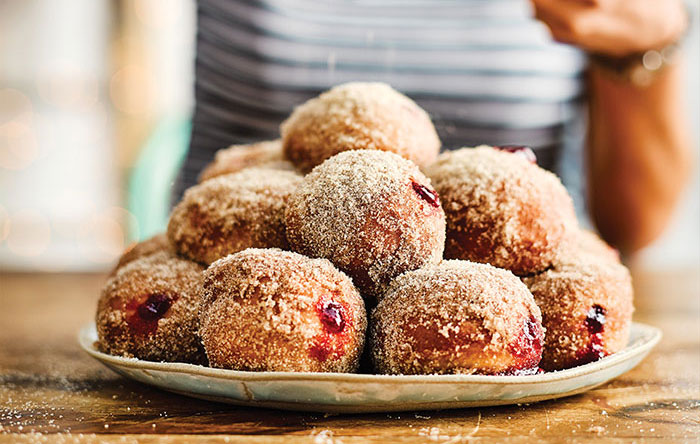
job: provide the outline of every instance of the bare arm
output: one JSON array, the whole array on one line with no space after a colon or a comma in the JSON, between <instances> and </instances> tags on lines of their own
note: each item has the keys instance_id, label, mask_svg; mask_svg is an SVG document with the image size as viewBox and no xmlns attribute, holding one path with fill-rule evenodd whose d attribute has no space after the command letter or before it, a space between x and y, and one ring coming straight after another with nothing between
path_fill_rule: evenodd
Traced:
<instances>
[{"instance_id":1,"label":"bare arm","mask_svg":"<svg viewBox=\"0 0 700 444\"><path fill-rule=\"evenodd\" d=\"M587 155L588 165L589 202L593 218L603 237L625 253L632 253L653 241L665 228L690 173L691 147L682 98L682 65L680 61L656 75L649 86L639 87L626 80L611 75L606 69L593 63L588 74L590 102L589 130ZM593 52L613 56L623 56L665 46L678 38L684 29L686 19L681 2L676 0L533 0L538 15L550 28L554 37Z\"/></svg>"},{"instance_id":2,"label":"bare arm","mask_svg":"<svg viewBox=\"0 0 700 444\"><path fill-rule=\"evenodd\" d=\"M690 174L691 166L691 152L688 128L682 101L682 68L680 61L658 74L651 85L639 88L623 80L616 79L594 64L589 70L589 85L591 96L589 107L588 166L589 202L593 218L603 237L622 251L628 253L636 251L653 241L665 228Z\"/></svg>"}]
</instances>

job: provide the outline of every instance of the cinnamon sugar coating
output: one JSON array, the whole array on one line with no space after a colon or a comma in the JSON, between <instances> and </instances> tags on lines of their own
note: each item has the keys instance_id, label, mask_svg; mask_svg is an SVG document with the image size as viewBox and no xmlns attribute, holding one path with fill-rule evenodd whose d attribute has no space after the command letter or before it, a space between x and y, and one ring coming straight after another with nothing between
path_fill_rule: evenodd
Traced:
<instances>
[{"instance_id":1,"label":"cinnamon sugar coating","mask_svg":"<svg viewBox=\"0 0 700 444\"><path fill-rule=\"evenodd\" d=\"M475 148L464 148L442 154L436 162L425 170L441 198L447 221L447 234L444 257L452 259L463 259L486 263L509 270L518 275L526 275L542 271L551 265L558 249L562 248L569 234L577 228L577 224L572 200L559 180L555 175L531 163L520 155L497 150L487 146L482 146Z\"/></svg>"},{"instance_id":2,"label":"cinnamon sugar coating","mask_svg":"<svg viewBox=\"0 0 700 444\"><path fill-rule=\"evenodd\" d=\"M371 314L369 341L374 365L378 372L388 374L511 374L536 367L541 358L543 335L540 311L528 289L512 273L489 265L459 260L447 260L438 265L433 265L405 273L396 279Z\"/></svg>"},{"instance_id":3,"label":"cinnamon sugar coating","mask_svg":"<svg viewBox=\"0 0 700 444\"><path fill-rule=\"evenodd\" d=\"M341 153L327 160L306 176L289 200L285 218L288 241L293 250L309 256L326 258L351 277L363 296L371 300L377 298L393 278L404 272L439 262L443 253L445 234L445 221L442 209L429 181L413 163L395 154L381 151L360 150Z\"/></svg>"},{"instance_id":4,"label":"cinnamon sugar coating","mask_svg":"<svg viewBox=\"0 0 700 444\"><path fill-rule=\"evenodd\" d=\"M349 278L324 259L312 259L298 254L277 249L248 249L215 261L206 271L200 314L200 332L203 344L212 367L254 371L333 372L356 372L363 347L367 320L363 301Z\"/></svg>"},{"instance_id":5,"label":"cinnamon sugar coating","mask_svg":"<svg viewBox=\"0 0 700 444\"><path fill-rule=\"evenodd\" d=\"M284 226L284 211L288 198L301 180L301 176L293 172L285 171L274 171L256 168L248 168L237 173L216 177L193 187L187 190L181 202L174 208L169 221L167 235L179 254L187 258L206 264L232 253L251 247L267 248L272 247L287 248L287 243Z\"/></svg>"},{"instance_id":6,"label":"cinnamon sugar coating","mask_svg":"<svg viewBox=\"0 0 700 444\"><path fill-rule=\"evenodd\" d=\"M295 108L292 114L280 127L285 155L301 170L305 173L337 153L344 151L365 149L395 152L423 167L436 159L441 144L436 131L427 113L412 100L383 83L371 83L353 82L337 86Z\"/></svg>"},{"instance_id":7,"label":"cinnamon sugar coating","mask_svg":"<svg viewBox=\"0 0 700 444\"><path fill-rule=\"evenodd\" d=\"M629 270L607 251L600 251L601 244L597 242L598 251L592 251L590 242L593 238L584 233L584 245L580 243L560 253L553 267L543 273L523 279L535 298L542 311L543 323L547 332L541 367L549 371L564 369L591 362L624 349L629 339L633 309L633 288Z\"/></svg>"},{"instance_id":8,"label":"cinnamon sugar coating","mask_svg":"<svg viewBox=\"0 0 700 444\"><path fill-rule=\"evenodd\" d=\"M110 274L110 276L115 274L119 268L137 259L155 254L161 252L168 252L174 255L175 253L173 248L166 236L165 233L159 233L146 240L136 243L126 249L119 259L117 264Z\"/></svg>"},{"instance_id":9,"label":"cinnamon sugar coating","mask_svg":"<svg viewBox=\"0 0 700 444\"><path fill-rule=\"evenodd\" d=\"M233 145L227 148L222 149L216 152L214 160L204 168L199 177L200 183L218 176L235 173L249 167L255 167L269 169L275 169L293 171L295 166L283 157L281 138L274 140L241 145Z\"/></svg>"},{"instance_id":10,"label":"cinnamon sugar coating","mask_svg":"<svg viewBox=\"0 0 700 444\"><path fill-rule=\"evenodd\" d=\"M616 263L620 263L620 256L619 251L609 245L599 237L595 232L583 229L575 231L572 235L572 239L574 251L578 251L595 256L600 260L606 259ZM571 256L571 248L562 248L560 256L561 261L567 261Z\"/></svg>"},{"instance_id":11,"label":"cinnamon sugar coating","mask_svg":"<svg viewBox=\"0 0 700 444\"><path fill-rule=\"evenodd\" d=\"M99 299L96 316L99 349L105 353L154 361L201 363L206 362L198 335L198 307L203 278L203 269L199 264L176 257L167 252L160 252L152 255L136 259L120 268L107 282Z\"/></svg>"}]
</instances>

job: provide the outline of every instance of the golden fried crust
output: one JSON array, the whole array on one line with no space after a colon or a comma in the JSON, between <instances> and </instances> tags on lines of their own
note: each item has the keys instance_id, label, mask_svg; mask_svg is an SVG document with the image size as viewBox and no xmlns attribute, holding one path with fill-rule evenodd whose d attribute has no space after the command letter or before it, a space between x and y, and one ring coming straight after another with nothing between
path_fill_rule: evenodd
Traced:
<instances>
[{"instance_id":1,"label":"golden fried crust","mask_svg":"<svg viewBox=\"0 0 700 444\"><path fill-rule=\"evenodd\" d=\"M167 238L166 233L160 233L152 237L128 247L119 259L117 264L110 274L110 276L114 275L120 268L137 259L155 254L161 252L168 252L174 255L175 253L174 249Z\"/></svg>"},{"instance_id":2,"label":"golden fried crust","mask_svg":"<svg viewBox=\"0 0 700 444\"><path fill-rule=\"evenodd\" d=\"M527 288L511 273L489 265L457 260L447 260L438 265L429 266L403 274L393 282L371 315L370 340L372 357L377 371L388 374L510 374L535 368L540 360L544 338L539 309Z\"/></svg>"},{"instance_id":3,"label":"golden fried crust","mask_svg":"<svg viewBox=\"0 0 700 444\"><path fill-rule=\"evenodd\" d=\"M541 367L549 371L564 369L587 363L624 349L628 344L633 310L633 288L629 271L607 250L601 248L604 244L598 242L591 244L592 237L585 233L582 242L560 252L552 268L540 274L522 279L533 294L543 313L543 324L547 330L546 340Z\"/></svg>"},{"instance_id":4,"label":"golden fried crust","mask_svg":"<svg viewBox=\"0 0 700 444\"><path fill-rule=\"evenodd\" d=\"M180 255L207 265L222 257L251 247L268 248L276 247L287 248L284 224L284 212L288 198L301 180L301 176L293 172L249 168L234 174L216 177L193 187L186 191L182 201L173 209L166 234Z\"/></svg>"},{"instance_id":5,"label":"golden fried crust","mask_svg":"<svg viewBox=\"0 0 700 444\"><path fill-rule=\"evenodd\" d=\"M285 217L288 241L293 250L312 257L325 257L351 277L363 296L371 301L379 297L389 282L401 273L440 261L443 253L445 221L437 196L431 202L429 194L433 192L429 181L413 163L393 153L361 150L341 153L327 160L306 177L290 198Z\"/></svg>"},{"instance_id":6,"label":"golden fried crust","mask_svg":"<svg viewBox=\"0 0 700 444\"><path fill-rule=\"evenodd\" d=\"M440 150L440 142L435 129L427 113L414 102L385 84L356 82L337 86L297 107L280 128L284 153L305 174L331 156L344 151L366 149L393 152L422 166L432 163Z\"/></svg>"},{"instance_id":7,"label":"golden fried crust","mask_svg":"<svg viewBox=\"0 0 700 444\"><path fill-rule=\"evenodd\" d=\"M567 262L579 254L579 252L592 255L598 258L598 260L607 260L620 264L620 256L619 251L609 245L599 237L596 233L585 229L581 229L573 233L571 241L573 250L570 248L563 248L558 256L558 262Z\"/></svg>"},{"instance_id":8,"label":"golden fried crust","mask_svg":"<svg viewBox=\"0 0 700 444\"><path fill-rule=\"evenodd\" d=\"M269 141L264 141L251 144L241 145L233 145L227 148L217 151L214 160L204 168L199 177L199 183L223 175L235 173L247 168L253 167L294 171L294 165L285 159L283 155L281 139Z\"/></svg>"},{"instance_id":9,"label":"golden fried crust","mask_svg":"<svg viewBox=\"0 0 700 444\"><path fill-rule=\"evenodd\" d=\"M107 282L99 299L96 317L98 337L98 346L104 353L155 361L174 361L196 363L204 363L204 355L199 342L197 313L203 277L202 268L199 264L175 257L168 252L160 252L133 261L120 268Z\"/></svg>"},{"instance_id":10,"label":"golden fried crust","mask_svg":"<svg viewBox=\"0 0 700 444\"><path fill-rule=\"evenodd\" d=\"M367 320L363 301L349 278L324 259L313 259L294 253L273 249L248 249L214 262L206 271L200 316L200 330L202 341L211 365L215 367L240 370L263 371L356 372L363 347Z\"/></svg>"},{"instance_id":11,"label":"golden fried crust","mask_svg":"<svg viewBox=\"0 0 700 444\"><path fill-rule=\"evenodd\" d=\"M557 252L564 244L572 231L578 229L572 201L557 177L529 162L521 156L484 146L475 148L466 148L442 154L437 162L426 169L426 173L440 195L446 216L447 228L445 258L471 260L507 269L518 275L526 275L542 271L552 264Z\"/></svg>"}]
</instances>

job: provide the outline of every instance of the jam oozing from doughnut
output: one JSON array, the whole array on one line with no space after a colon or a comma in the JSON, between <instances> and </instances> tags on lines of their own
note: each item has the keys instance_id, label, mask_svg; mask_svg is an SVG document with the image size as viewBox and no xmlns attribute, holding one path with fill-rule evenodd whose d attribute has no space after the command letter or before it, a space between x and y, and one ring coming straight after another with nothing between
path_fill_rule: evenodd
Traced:
<instances>
[{"instance_id":1,"label":"jam oozing from doughnut","mask_svg":"<svg viewBox=\"0 0 700 444\"><path fill-rule=\"evenodd\" d=\"M514 364L509 371L504 373L513 374L517 371L534 368L538 365L541 358L543 345L543 336L541 328L536 319L531 316L525 323L523 330L514 343L510 343L510 350L514 358Z\"/></svg>"},{"instance_id":2,"label":"jam oozing from doughnut","mask_svg":"<svg viewBox=\"0 0 700 444\"><path fill-rule=\"evenodd\" d=\"M319 318L323 326L324 333L318 335L314 337L313 344L309 349L309 355L320 362L324 362L330 358L336 359L343 355L345 343L350 340L348 336L341 333L345 332L347 311L343 305L335 301L321 300L317 306L317 310Z\"/></svg>"},{"instance_id":3,"label":"jam oozing from doughnut","mask_svg":"<svg viewBox=\"0 0 700 444\"><path fill-rule=\"evenodd\" d=\"M587 313L584 324L590 336L589 344L584 348L578 351L577 356L578 364L581 365L596 361L608 355L603 343L603 337L604 327L606 323L606 309L595 303Z\"/></svg>"},{"instance_id":4,"label":"jam oozing from doughnut","mask_svg":"<svg viewBox=\"0 0 700 444\"><path fill-rule=\"evenodd\" d=\"M161 294L151 294L145 302L139 305L137 310L140 317L145 320L157 320L164 316L170 307L172 303L169 297Z\"/></svg>"},{"instance_id":5,"label":"jam oozing from doughnut","mask_svg":"<svg viewBox=\"0 0 700 444\"><path fill-rule=\"evenodd\" d=\"M308 351L309 355L320 362L324 362L330 358L337 359L341 358L345 353L345 348L347 343L350 339L344 335L339 335L321 334L314 337L312 344Z\"/></svg>"},{"instance_id":6,"label":"jam oozing from doughnut","mask_svg":"<svg viewBox=\"0 0 700 444\"><path fill-rule=\"evenodd\" d=\"M148 295L145 301L141 299L132 300L127 306L127 323L132 330L136 333L146 335L155 333L157 329L159 320L165 315L172 305L173 299L166 295L156 293Z\"/></svg>"},{"instance_id":7,"label":"jam oozing from doughnut","mask_svg":"<svg viewBox=\"0 0 700 444\"><path fill-rule=\"evenodd\" d=\"M337 302L330 301L322 304L319 311L319 316L326 331L332 333L339 333L343 331L345 327L345 323L343 306Z\"/></svg>"},{"instance_id":8,"label":"jam oozing from doughnut","mask_svg":"<svg viewBox=\"0 0 700 444\"><path fill-rule=\"evenodd\" d=\"M495 147L496 149L507 152L519 155L534 164L538 163L535 155L531 148L525 146L511 145L504 145Z\"/></svg>"},{"instance_id":9,"label":"jam oozing from doughnut","mask_svg":"<svg viewBox=\"0 0 700 444\"><path fill-rule=\"evenodd\" d=\"M411 178L412 189L417 193L419 197L425 201L430 205L436 208L440 206L439 196L436 192L412 179Z\"/></svg>"},{"instance_id":10,"label":"jam oozing from doughnut","mask_svg":"<svg viewBox=\"0 0 700 444\"><path fill-rule=\"evenodd\" d=\"M589 333L593 335L602 333L606 322L606 310L598 304L594 304L588 312L586 317L585 324Z\"/></svg>"},{"instance_id":11,"label":"jam oozing from doughnut","mask_svg":"<svg viewBox=\"0 0 700 444\"><path fill-rule=\"evenodd\" d=\"M321 341L314 344L309 350L310 356L314 358L320 362L324 362L330 357L332 350L330 345L326 339L325 341Z\"/></svg>"}]
</instances>

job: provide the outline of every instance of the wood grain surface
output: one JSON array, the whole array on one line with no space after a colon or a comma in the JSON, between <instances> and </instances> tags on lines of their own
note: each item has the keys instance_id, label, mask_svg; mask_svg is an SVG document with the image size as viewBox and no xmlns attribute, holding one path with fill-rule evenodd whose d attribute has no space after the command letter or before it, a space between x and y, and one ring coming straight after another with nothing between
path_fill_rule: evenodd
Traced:
<instances>
[{"instance_id":1,"label":"wood grain surface","mask_svg":"<svg viewBox=\"0 0 700 444\"><path fill-rule=\"evenodd\" d=\"M540 442L700 442L700 277L697 269L670 273L635 273L637 311L634 320L658 326L665 332L662 342L638 367L614 381L587 393L559 400L519 406L392 414L332 415L298 413L238 407L192 399L160 391L117 376L83 353L75 340L78 327L92 320L96 299L105 276L53 274L0 274L0 442L152 442L351 443L380 442L385 443Z\"/></svg>"}]
</instances>

